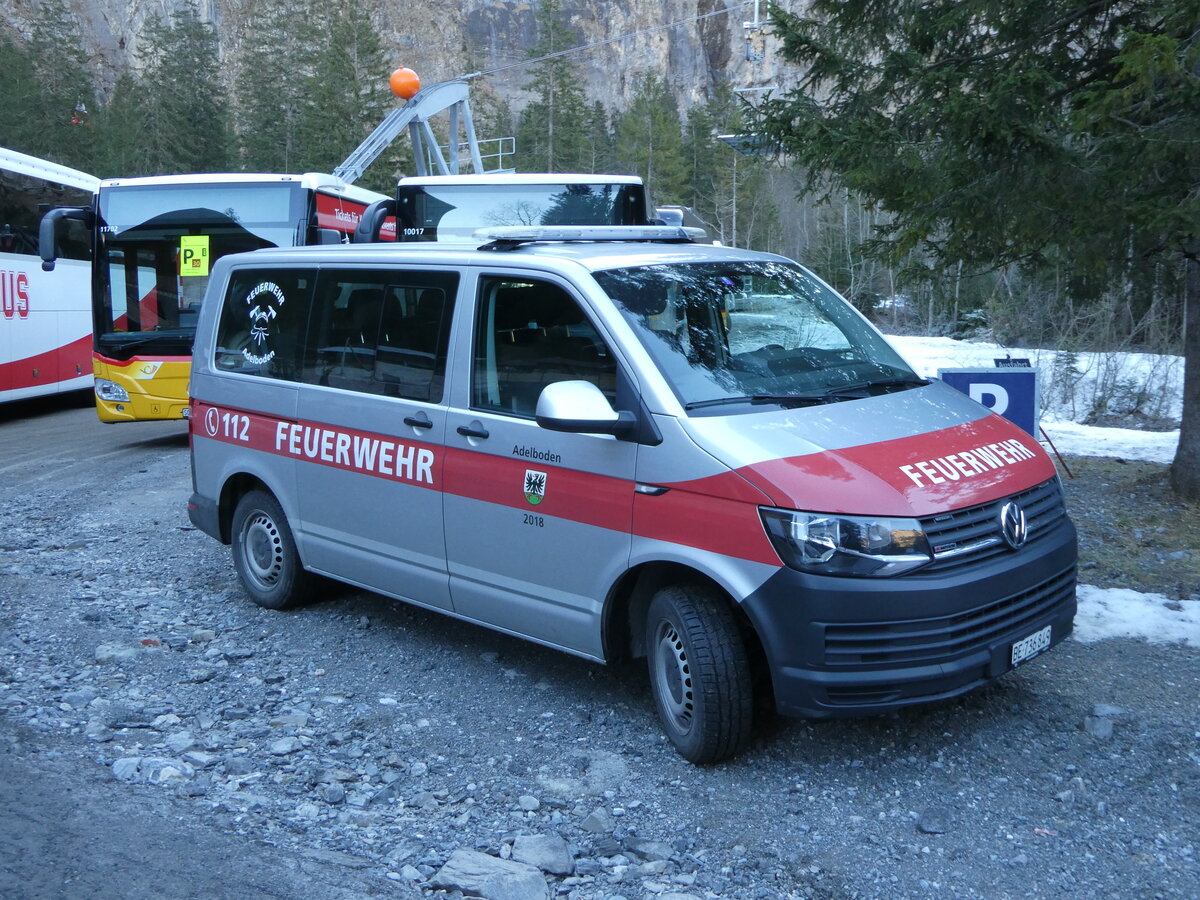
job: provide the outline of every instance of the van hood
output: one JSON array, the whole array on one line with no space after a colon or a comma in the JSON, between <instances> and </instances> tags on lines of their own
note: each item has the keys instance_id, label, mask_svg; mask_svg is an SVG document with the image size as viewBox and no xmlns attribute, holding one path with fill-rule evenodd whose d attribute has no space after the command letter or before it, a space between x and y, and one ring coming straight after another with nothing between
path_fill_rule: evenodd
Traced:
<instances>
[{"instance_id":1,"label":"van hood","mask_svg":"<svg viewBox=\"0 0 1200 900\"><path fill-rule=\"evenodd\" d=\"M782 508L846 514L920 517L983 503L1023 491L1055 475L1055 466L1034 438L1016 426L940 382L894 394L813 407L729 416L692 416L684 425L694 441Z\"/></svg>"}]
</instances>

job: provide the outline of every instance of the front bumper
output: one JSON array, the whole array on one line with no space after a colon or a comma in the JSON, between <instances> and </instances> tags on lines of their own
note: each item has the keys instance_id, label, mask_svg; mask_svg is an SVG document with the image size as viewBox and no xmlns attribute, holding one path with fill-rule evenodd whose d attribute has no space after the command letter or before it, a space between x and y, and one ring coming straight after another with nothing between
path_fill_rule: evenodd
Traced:
<instances>
[{"instance_id":1,"label":"front bumper","mask_svg":"<svg viewBox=\"0 0 1200 900\"><path fill-rule=\"evenodd\" d=\"M824 577L782 569L742 603L761 639L769 663L777 710L784 714L817 718L870 714L959 695L1009 672L1012 644L1050 625L1052 647L1071 633L1076 607L1076 531L1064 517L1033 545L957 569L885 579Z\"/></svg>"}]
</instances>

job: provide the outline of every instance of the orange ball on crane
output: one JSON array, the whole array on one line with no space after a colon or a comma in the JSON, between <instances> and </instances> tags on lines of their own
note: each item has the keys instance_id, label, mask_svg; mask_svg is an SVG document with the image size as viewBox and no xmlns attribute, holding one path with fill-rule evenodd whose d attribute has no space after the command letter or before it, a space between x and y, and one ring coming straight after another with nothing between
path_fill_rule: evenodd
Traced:
<instances>
[{"instance_id":1,"label":"orange ball on crane","mask_svg":"<svg viewBox=\"0 0 1200 900\"><path fill-rule=\"evenodd\" d=\"M421 88L419 76L412 70L404 66L395 70L390 77L389 82L392 92L404 100L410 100Z\"/></svg>"}]
</instances>

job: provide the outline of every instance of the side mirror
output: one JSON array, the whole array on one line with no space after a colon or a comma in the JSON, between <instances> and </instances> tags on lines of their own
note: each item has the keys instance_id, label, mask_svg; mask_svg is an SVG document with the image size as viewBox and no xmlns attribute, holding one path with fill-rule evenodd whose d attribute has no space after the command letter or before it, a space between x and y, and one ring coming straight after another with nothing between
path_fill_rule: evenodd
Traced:
<instances>
[{"instance_id":1,"label":"side mirror","mask_svg":"<svg viewBox=\"0 0 1200 900\"><path fill-rule=\"evenodd\" d=\"M636 424L636 417L631 412L614 410L604 394L592 383L585 381L563 381L547 385L540 394L536 409L536 420L539 426L554 431L574 433L619 434L633 429Z\"/></svg>"},{"instance_id":2,"label":"side mirror","mask_svg":"<svg viewBox=\"0 0 1200 900\"><path fill-rule=\"evenodd\" d=\"M383 224L389 216L395 216L398 211L397 201L392 198L385 198L374 202L367 207L358 223L352 239L352 243L375 243L380 241L380 236Z\"/></svg>"},{"instance_id":3,"label":"side mirror","mask_svg":"<svg viewBox=\"0 0 1200 900\"><path fill-rule=\"evenodd\" d=\"M58 254L57 242L58 224L60 220L77 220L87 223L89 210L85 208L73 207L56 207L45 213L39 225L39 254L43 260L42 269L48 272L54 270Z\"/></svg>"}]
</instances>

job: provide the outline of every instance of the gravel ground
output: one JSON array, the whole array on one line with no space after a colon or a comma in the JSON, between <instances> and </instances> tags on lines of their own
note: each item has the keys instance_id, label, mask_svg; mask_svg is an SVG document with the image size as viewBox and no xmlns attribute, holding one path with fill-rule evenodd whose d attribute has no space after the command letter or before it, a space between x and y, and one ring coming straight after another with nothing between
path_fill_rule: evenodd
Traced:
<instances>
[{"instance_id":1,"label":"gravel ground","mask_svg":"<svg viewBox=\"0 0 1200 900\"><path fill-rule=\"evenodd\" d=\"M1195 897L1200 879L1200 650L1127 641L1064 644L989 687L958 700L878 718L818 723L777 719L764 723L751 750L730 764L697 769L676 756L659 731L641 666L606 668L350 589L290 614L260 610L242 596L226 549L189 526L184 505L189 488L186 440L174 432L96 425L86 410L65 409L0 425L0 450L62 440L47 455L0 468L0 893L7 897L391 897L594 900L930 897ZM1159 490L1161 468L1069 459L1078 476L1066 485L1083 537L1085 582L1196 594L1197 514Z\"/></svg>"}]
</instances>

